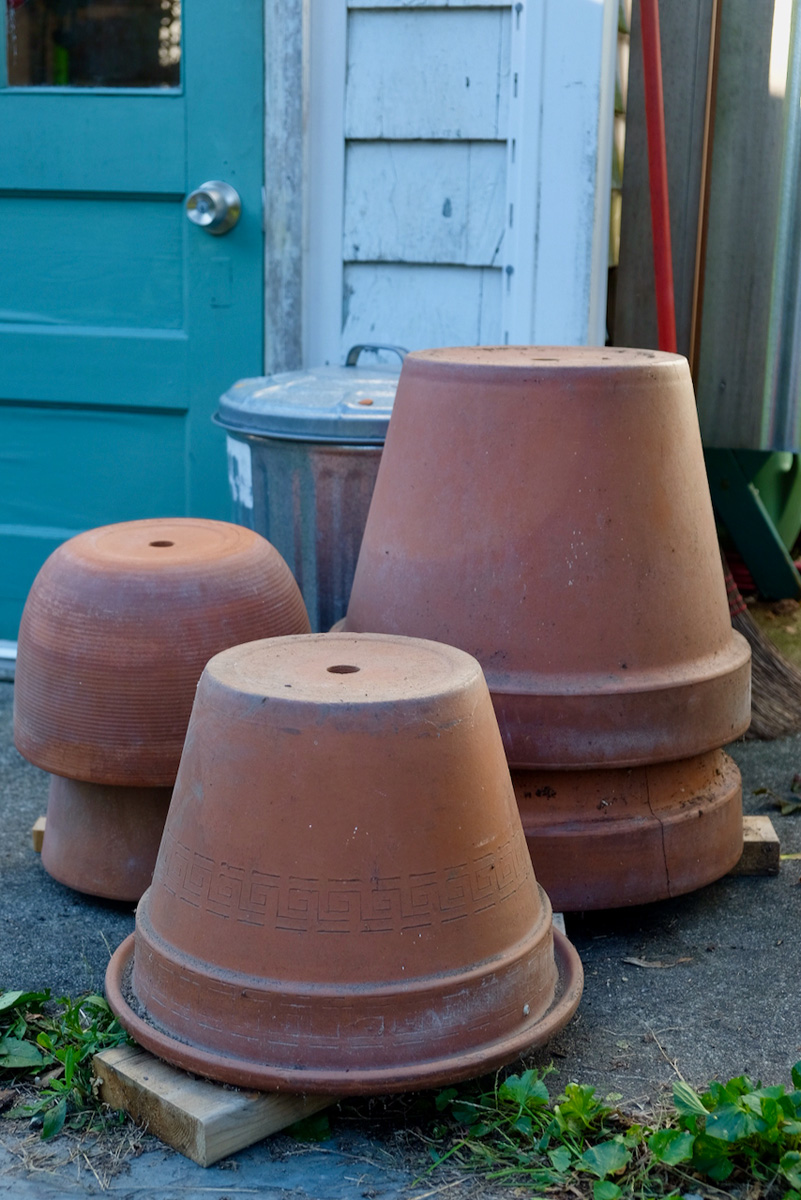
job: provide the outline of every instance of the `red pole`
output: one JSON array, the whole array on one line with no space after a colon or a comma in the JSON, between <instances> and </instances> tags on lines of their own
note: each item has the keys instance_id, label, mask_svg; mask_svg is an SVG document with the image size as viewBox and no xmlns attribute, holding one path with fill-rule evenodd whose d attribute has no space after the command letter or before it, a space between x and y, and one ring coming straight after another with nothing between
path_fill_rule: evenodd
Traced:
<instances>
[{"instance_id":1,"label":"red pole","mask_svg":"<svg viewBox=\"0 0 801 1200\"><path fill-rule=\"evenodd\" d=\"M666 145L663 94L658 0L640 0L649 178L654 257L658 336L660 350L677 352L670 225Z\"/></svg>"}]
</instances>

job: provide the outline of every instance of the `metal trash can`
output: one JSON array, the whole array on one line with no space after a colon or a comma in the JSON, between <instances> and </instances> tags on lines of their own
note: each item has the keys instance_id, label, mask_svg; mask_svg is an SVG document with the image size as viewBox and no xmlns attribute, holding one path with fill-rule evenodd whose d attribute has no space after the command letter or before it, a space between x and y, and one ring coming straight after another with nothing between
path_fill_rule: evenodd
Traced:
<instances>
[{"instance_id":1,"label":"metal trash can","mask_svg":"<svg viewBox=\"0 0 801 1200\"><path fill-rule=\"evenodd\" d=\"M238 381L221 397L214 421L226 430L229 481L234 504L234 520L264 535L286 559L302 592L313 631L327 631L346 611L360 546L399 377L399 368L357 366L362 351L393 350L402 359L406 352L397 346L354 346L348 354L345 367L324 367Z\"/></svg>"}]
</instances>

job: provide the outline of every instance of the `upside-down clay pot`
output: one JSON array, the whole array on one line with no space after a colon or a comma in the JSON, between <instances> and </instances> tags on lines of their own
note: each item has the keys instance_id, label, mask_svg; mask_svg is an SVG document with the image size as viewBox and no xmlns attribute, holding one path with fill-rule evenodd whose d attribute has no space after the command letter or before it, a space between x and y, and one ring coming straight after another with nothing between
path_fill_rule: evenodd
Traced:
<instances>
[{"instance_id":1,"label":"upside-down clay pot","mask_svg":"<svg viewBox=\"0 0 801 1200\"><path fill-rule=\"evenodd\" d=\"M536 875L558 912L622 907L669 898L700 888L727 873L742 855L743 838L740 772L731 758L719 749L688 760L640 767L582 771L512 771L512 778L523 826Z\"/></svg>"},{"instance_id":2,"label":"upside-down clay pot","mask_svg":"<svg viewBox=\"0 0 801 1200\"><path fill-rule=\"evenodd\" d=\"M136 901L150 884L172 792L172 788L131 788L76 781L53 775L49 786L45 835L42 845L42 864L47 872L62 884L84 893L118 901Z\"/></svg>"},{"instance_id":3,"label":"upside-down clay pot","mask_svg":"<svg viewBox=\"0 0 801 1200\"><path fill-rule=\"evenodd\" d=\"M460 647L479 658L489 684L510 766L524 769L627 767L694 757L721 746L744 733L750 721L749 646L731 625L687 361L672 354L613 348L475 347L414 352L405 358L343 629L395 633L435 639Z\"/></svg>"},{"instance_id":4,"label":"upside-down clay pot","mask_svg":"<svg viewBox=\"0 0 801 1200\"><path fill-rule=\"evenodd\" d=\"M464 1078L511 1060L524 1049L545 1040L568 1020L579 1000L583 974L573 947L552 930L550 903L535 881L488 692L477 661L457 649L421 640L376 636L319 635L256 642L225 651L210 661L201 679L152 885L138 907L135 933L114 953L107 975L107 996L120 1021L144 1047L180 1067L242 1086L337 1093L410 1088Z\"/></svg>"},{"instance_id":5,"label":"upside-down clay pot","mask_svg":"<svg viewBox=\"0 0 801 1200\"><path fill-rule=\"evenodd\" d=\"M212 520L178 518L135 521L90 530L65 542L45 561L30 590L20 625L15 687L14 732L16 747L29 761L60 778L51 787L42 863L53 876L77 889L117 899L138 899L150 878L198 681L206 661L221 649L253 638L308 632L309 623L298 587L281 556L263 537L245 528Z\"/></svg>"}]
</instances>

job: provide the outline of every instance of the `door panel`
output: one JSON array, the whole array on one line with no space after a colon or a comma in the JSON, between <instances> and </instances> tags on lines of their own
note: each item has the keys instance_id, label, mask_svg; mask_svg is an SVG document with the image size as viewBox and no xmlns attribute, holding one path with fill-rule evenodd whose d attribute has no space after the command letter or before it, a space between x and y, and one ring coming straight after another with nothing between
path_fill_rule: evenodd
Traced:
<instances>
[{"instance_id":1,"label":"door panel","mask_svg":"<svg viewBox=\"0 0 801 1200\"><path fill-rule=\"evenodd\" d=\"M0 155L3 190L54 190L59 193L126 192L134 194L143 189L153 194L171 193L182 196L186 187L186 96L180 92L158 93L32 89L6 89L0 96Z\"/></svg>"},{"instance_id":2,"label":"door panel","mask_svg":"<svg viewBox=\"0 0 801 1200\"><path fill-rule=\"evenodd\" d=\"M132 330L98 327L22 325L18 327L0 324L0 373L4 397L0 402L0 447L3 443L7 407L19 402L62 402L69 405L126 405L134 408L165 407L182 410L188 406L187 371L187 333L182 330ZM0 478L0 514L7 498L4 481ZM68 454L74 445L71 440L55 450Z\"/></svg>"},{"instance_id":3,"label":"door panel","mask_svg":"<svg viewBox=\"0 0 801 1200\"><path fill-rule=\"evenodd\" d=\"M0 572L0 614L14 638L18 616L20 580L32 579L47 556L65 539L108 520L108 497L113 494L115 521L184 511L183 479L173 466L184 454L185 420L181 414L142 414L121 409L96 413L63 405L36 411L10 407L3 413L0 470L4 502L0 534L3 566ZM60 444L74 448L70 455L53 453L53 447ZM142 460L149 462L147 481L143 488ZM91 472L82 468L91 462Z\"/></svg>"},{"instance_id":4,"label":"door panel","mask_svg":"<svg viewBox=\"0 0 801 1200\"><path fill-rule=\"evenodd\" d=\"M87 87L89 76L113 81L122 60L106 50L106 63L68 47L61 28L47 42L47 61L28 74L65 75L65 87L0 87L0 210L4 264L0 279L0 638L13 638L32 576L60 540L92 525L156 515L230 516L223 434L210 422L220 393L237 378L262 372L263 259L261 206L263 121L262 8L251 0L183 0L180 87ZM242 216L231 232L216 238L188 222L182 206L188 191L215 177L233 184L242 199ZM0 0L0 11L39 22L69 8L91 31L110 0ZM126 0L127 6L148 16L153 0ZM82 75L66 78L78 62Z\"/></svg>"},{"instance_id":5,"label":"door panel","mask_svg":"<svg viewBox=\"0 0 801 1200\"><path fill-rule=\"evenodd\" d=\"M183 213L178 203L164 200L43 196L15 196L0 201L0 223L6 243L0 286L0 320L7 323L17 321L179 329L183 327ZM148 239L132 253L142 227L148 230Z\"/></svg>"}]
</instances>

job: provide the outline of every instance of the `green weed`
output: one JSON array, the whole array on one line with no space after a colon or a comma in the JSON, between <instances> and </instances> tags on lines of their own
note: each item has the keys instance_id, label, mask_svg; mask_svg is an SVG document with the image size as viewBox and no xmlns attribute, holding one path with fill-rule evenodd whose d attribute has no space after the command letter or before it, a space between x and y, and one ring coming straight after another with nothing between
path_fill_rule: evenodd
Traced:
<instances>
[{"instance_id":1,"label":"green weed","mask_svg":"<svg viewBox=\"0 0 801 1200\"><path fill-rule=\"evenodd\" d=\"M28 1117L35 1125L41 1123L41 1137L52 1138L66 1125L73 1129L85 1128L92 1123L125 1119L121 1117L105 1117L95 1091L92 1058L100 1050L125 1043L129 1038L111 1012L104 998L98 995L87 995L75 1000L63 997L51 1003L50 990L40 992L7 991L0 994L0 1081L10 1081L28 1095L3 1115L12 1118Z\"/></svg>"},{"instance_id":2,"label":"green weed","mask_svg":"<svg viewBox=\"0 0 801 1200\"><path fill-rule=\"evenodd\" d=\"M545 1080L552 1070L530 1070L497 1081L491 1091L474 1087L447 1088L434 1100L439 1117L430 1128L432 1170L447 1161L480 1173L487 1180L529 1185L534 1195L571 1193L601 1200L690 1195L706 1180L716 1189L748 1186L750 1200L762 1196L785 1200L801 1200L801 1062L792 1069L793 1089L760 1086L742 1075L723 1084L714 1082L700 1095L684 1082L675 1083L671 1108L652 1124L640 1123L616 1107L619 1095L600 1100L592 1087L571 1084L552 1102Z\"/></svg>"}]
</instances>

